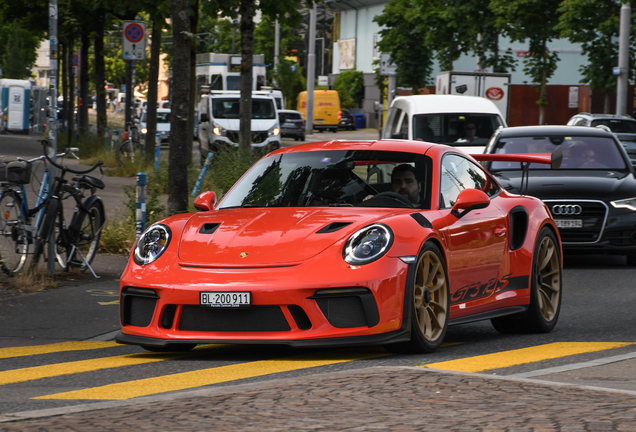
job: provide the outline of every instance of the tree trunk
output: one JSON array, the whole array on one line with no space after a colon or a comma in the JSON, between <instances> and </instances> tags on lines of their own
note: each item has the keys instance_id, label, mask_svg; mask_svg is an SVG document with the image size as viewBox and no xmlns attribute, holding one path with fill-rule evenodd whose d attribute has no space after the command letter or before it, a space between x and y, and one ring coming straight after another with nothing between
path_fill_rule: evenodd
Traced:
<instances>
[{"instance_id":1,"label":"tree trunk","mask_svg":"<svg viewBox=\"0 0 636 432\"><path fill-rule=\"evenodd\" d=\"M104 142L105 134L105 129L107 126L107 109L105 83L105 66L103 54L104 46L104 29L106 17L106 12L102 9L97 9L95 16L95 20L96 32L94 41L95 63L95 79L96 97L97 119L97 137L100 142Z\"/></svg>"},{"instance_id":2,"label":"tree trunk","mask_svg":"<svg viewBox=\"0 0 636 432\"><path fill-rule=\"evenodd\" d=\"M542 73L540 90L539 121L539 125L545 125L545 107L547 103L547 50L546 41L544 40L542 47Z\"/></svg>"},{"instance_id":3,"label":"tree trunk","mask_svg":"<svg viewBox=\"0 0 636 432\"><path fill-rule=\"evenodd\" d=\"M188 166L192 156L186 150L191 147L186 143L192 132L188 130L188 116L190 109L191 85L190 36L188 36L191 27L189 18L190 4L189 0L171 0L171 15L173 30L173 48L172 75L177 78L172 80L171 87L171 128L169 158L168 205L168 210L170 214L186 212L188 205Z\"/></svg>"},{"instance_id":4,"label":"tree trunk","mask_svg":"<svg viewBox=\"0 0 636 432\"><path fill-rule=\"evenodd\" d=\"M239 150L243 151L247 151L251 150L251 129L252 107L252 91L253 69L253 39L254 25L253 21L254 9L254 0L241 0L239 11L241 18L240 24L241 36L241 48L242 58L241 67L240 102L240 111Z\"/></svg>"},{"instance_id":5,"label":"tree trunk","mask_svg":"<svg viewBox=\"0 0 636 432\"><path fill-rule=\"evenodd\" d=\"M135 97L134 96L133 73L133 64L134 60L125 60L126 65L125 68L125 72L126 76L125 80L126 84L125 101L125 109L124 113L125 117L125 123L124 130L127 131L128 129L128 123L134 121L132 114L132 107L134 104Z\"/></svg>"},{"instance_id":6,"label":"tree trunk","mask_svg":"<svg viewBox=\"0 0 636 432\"><path fill-rule=\"evenodd\" d=\"M196 38L191 38L190 41L190 83L191 87L188 120L188 138L187 142L188 146L188 154L193 155L194 126L195 122L195 106L197 102L197 96L196 92L197 88L196 81L196 66L197 44ZM197 35L198 31L198 20L199 0L191 0L190 8L194 12L190 14L190 31L192 35ZM193 160L190 156L189 163Z\"/></svg>"},{"instance_id":7,"label":"tree trunk","mask_svg":"<svg viewBox=\"0 0 636 432\"><path fill-rule=\"evenodd\" d=\"M68 94L67 105L68 109L65 109L66 118L68 127L67 132L67 146L73 146L75 130L75 76L73 68L72 60L74 52L74 42L71 37L69 40L65 61L65 68L67 72L68 86Z\"/></svg>"},{"instance_id":8,"label":"tree trunk","mask_svg":"<svg viewBox=\"0 0 636 432\"><path fill-rule=\"evenodd\" d=\"M82 28L80 62L79 89L78 123L79 138L83 139L88 139L89 130L88 109L91 104L89 93L89 76L88 69L89 65L88 58L90 39L88 30Z\"/></svg>"},{"instance_id":9,"label":"tree trunk","mask_svg":"<svg viewBox=\"0 0 636 432\"><path fill-rule=\"evenodd\" d=\"M147 160L151 160L154 154L155 148L157 125L157 105L158 85L159 69L161 50L161 39L163 26L162 23L164 19L158 16L153 19L151 45L151 54L149 74L148 91L146 114L146 124L147 130L145 138L145 152Z\"/></svg>"}]
</instances>

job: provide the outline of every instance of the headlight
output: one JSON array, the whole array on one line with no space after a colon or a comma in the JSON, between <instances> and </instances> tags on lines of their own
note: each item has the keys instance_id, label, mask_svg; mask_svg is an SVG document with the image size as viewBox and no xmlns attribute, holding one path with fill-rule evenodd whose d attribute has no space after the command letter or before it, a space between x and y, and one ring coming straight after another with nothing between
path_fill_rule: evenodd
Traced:
<instances>
[{"instance_id":1,"label":"headlight","mask_svg":"<svg viewBox=\"0 0 636 432\"><path fill-rule=\"evenodd\" d=\"M225 132L224 128L217 124L214 124L213 131L214 134L218 136L225 136Z\"/></svg>"},{"instance_id":2,"label":"headlight","mask_svg":"<svg viewBox=\"0 0 636 432\"><path fill-rule=\"evenodd\" d=\"M374 224L359 230L348 239L343 250L343 258L347 263L355 265L368 264L382 257L389 249L393 242L393 232L389 227L383 224Z\"/></svg>"},{"instance_id":3,"label":"headlight","mask_svg":"<svg viewBox=\"0 0 636 432\"><path fill-rule=\"evenodd\" d=\"M278 126L274 126L268 130L268 136L278 136L280 132L280 130Z\"/></svg>"},{"instance_id":4,"label":"headlight","mask_svg":"<svg viewBox=\"0 0 636 432\"><path fill-rule=\"evenodd\" d=\"M147 134L147 127L146 129L145 127L141 129L141 133L146 134Z\"/></svg>"},{"instance_id":5,"label":"headlight","mask_svg":"<svg viewBox=\"0 0 636 432\"><path fill-rule=\"evenodd\" d=\"M135 264L142 265L151 263L158 259L168 246L171 239L171 230L168 226L158 224L150 227L139 237L135 247L133 256Z\"/></svg>"},{"instance_id":6,"label":"headlight","mask_svg":"<svg viewBox=\"0 0 636 432\"><path fill-rule=\"evenodd\" d=\"M631 198L622 200L614 201L611 202L612 206L618 209L625 208L632 210L632 211L636 211L636 196L635 198Z\"/></svg>"}]
</instances>

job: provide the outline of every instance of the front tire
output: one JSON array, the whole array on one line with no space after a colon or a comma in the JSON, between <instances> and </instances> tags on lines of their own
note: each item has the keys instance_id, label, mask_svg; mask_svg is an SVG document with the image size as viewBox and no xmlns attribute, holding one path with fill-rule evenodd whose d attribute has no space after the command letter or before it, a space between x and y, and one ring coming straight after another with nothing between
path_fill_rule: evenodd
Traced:
<instances>
[{"instance_id":1,"label":"front tire","mask_svg":"<svg viewBox=\"0 0 636 432\"><path fill-rule=\"evenodd\" d=\"M411 341L387 345L385 349L392 352L407 353L431 353L439 348L447 332L450 308L450 296L446 266L444 258L438 247L429 241L424 247L420 253L417 261L413 286L411 290L407 290L407 294L411 294Z\"/></svg>"},{"instance_id":2,"label":"front tire","mask_svg":"<svg viewBox=\"0 0 636 432\"><path fill-rule=\"evenodd\" d=\"M491 320L494 328L501 333L548 333L555 327L560 313L562 280L561 273L562 266L560 252L555 235L549 228L544 227L540 232L536 242L533 258L531 278L530 282L531 296L528 310L525 314L496 318Z\"/></svg>"},{"instance_id":3,"label":"front tire","mask_svg":"<svg viewBox=\"0 0 636 432\"><path fill-rule=\"evenodd\" d=\"M93 260L97 252L102 229L105 217L103 209L97 202L93 202L89 207L87 212L82 212L78 217L77 225L80 229L76 234L75 242L76 250L68 258L68 263L78 267L83 272L87 270L88 266ZM68 254L72 249L72 245L69 246Z\"/></svg>"},{"instance_id":4,"label":"front tire","mask_svg":"<svg viewBox=\"0 0 636 432\"><path fill-rule=\"evenodd\" d=\"M121 143L118 148L116 152L116 159L119 165L123 166L130 163L134 163L134 146L132 141L129 139Z\"/></svg>"},{"instance_id":5,"label":"front tire","mask_svg":"<svg viewBox=\"0 0 636 432\"><path fill-rule=\"evenodd\" d=\"M23 267L26 261L29 243L29 234L23 227L29 223L21 213L22 203L20 195L12 190L6 190L0 197L0 267L7 275L12 276L20 271Z\"/></svg>"}]
</instances>

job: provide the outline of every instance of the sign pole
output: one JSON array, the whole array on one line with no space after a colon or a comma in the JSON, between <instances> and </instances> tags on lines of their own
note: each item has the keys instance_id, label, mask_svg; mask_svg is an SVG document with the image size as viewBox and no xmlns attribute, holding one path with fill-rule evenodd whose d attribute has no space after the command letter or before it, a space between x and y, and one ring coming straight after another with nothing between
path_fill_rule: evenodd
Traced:
<instances>
[{"instance_id":1,"label":"sign pole","mask_svg":"<svg viewBox=\"0 0 636 432\"><path fill-rule=\"evenodd\" d=\"M58 59L58 0L50 0L49 5L50 58L49 70L49 108L48 112L49 146L43 150L54 158L57 151L57 104L58 72L59 68ZM51 230L51 234L47 240L47 272L49 276L53 275L55 270L55 230ZM49 180L48 191L50 192L54 182L56 174L56 168L49 164Z\"/></svg>"}]
</instances>

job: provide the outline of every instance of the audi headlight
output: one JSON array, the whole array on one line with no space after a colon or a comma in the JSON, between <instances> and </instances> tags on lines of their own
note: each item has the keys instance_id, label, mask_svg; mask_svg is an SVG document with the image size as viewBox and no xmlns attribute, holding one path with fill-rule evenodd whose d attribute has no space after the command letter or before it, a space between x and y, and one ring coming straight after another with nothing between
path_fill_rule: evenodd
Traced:
<instances>
[{"instance_id":1,"label":"audi headlight","mask_svg":"<svg viewBox=\"0 0 636 432\"><path fill-rule=\"evenodd\" d=\"M380 258L388 251L392 244L394 236L392 230L387 226L383 224L374 224L363 228L354 233L346 242L343 252L343 257L346 262L353 265L360 265L370 263Z\"/></svg>"},{"instance_id":2,"label":"audi headlight","mask_svg":"<svg viewBox=\"0 0 636 432\"><path fill-rule=\"evenodd\" d=\"M218 136L225 136L225 129L221 126L215 123L213 129L213 133Z\"/></svg>"},{"instance_id":3,"label":"audi headlight","mask_svg":"<svg viewBox=\"0 0 636 432\"><path fill-rule=\"evenodd\" d=\"M634 211L636 211L636 196L635 198L631 198L622 200L614 201L611 202L612 206L618 209L625 208Z\"/></svg>"},{"instance_id":4,"label":"audi headlight","mask_svg":"<svg viewBox=\"0 0 636 432\"><path fill-rule=\"evenodd\" d=\"M151 263L158 259L169 245L171 238L171 232L170 228L164 225L157 224L150 227L139 237L135 247L133 256L135 264L142 265Z\"/></svg>"},{"instance_id":5,"label":"audi headlight","mask_svg":"<svg viewBox=\"0 0 636 432\"><path fill-rule=\"evenodd\" d=\"M274 126L268 130L268 136L278 136L280 132L280 131L279 127L275 125L276 126Z\"/></svg>"}]
</instances>

